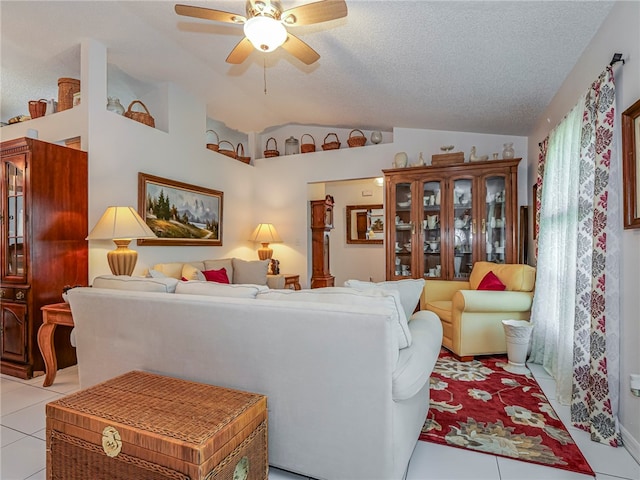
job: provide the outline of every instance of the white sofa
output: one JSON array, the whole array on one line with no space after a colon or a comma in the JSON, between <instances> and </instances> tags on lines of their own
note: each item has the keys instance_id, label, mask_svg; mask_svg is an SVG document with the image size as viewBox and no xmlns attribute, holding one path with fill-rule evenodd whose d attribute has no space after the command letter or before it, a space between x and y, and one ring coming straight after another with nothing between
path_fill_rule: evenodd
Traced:
<instances>
[{"instance_id":1,"label":"white sofa","mask_svg":"<svg viewBox=\"0 0 640 480\"><path fill-rule=\"evenodd\" d=\"M249 285L221 285L197 282L177 282L177 294L98 288L74 288L68 294L75 325L80 386L84 388L135 369L264 394L268 397L270 465L317 479L400 479L404 476L429 406L429 377L437 359L442 335L441 323L434 313L423 311L414 314L408 324L397 292L343 288L294 291L277 291ZM175 279L159 279L160 288ZM404 341L410 346L398 348Z\"/></svg>"}]
</instances>

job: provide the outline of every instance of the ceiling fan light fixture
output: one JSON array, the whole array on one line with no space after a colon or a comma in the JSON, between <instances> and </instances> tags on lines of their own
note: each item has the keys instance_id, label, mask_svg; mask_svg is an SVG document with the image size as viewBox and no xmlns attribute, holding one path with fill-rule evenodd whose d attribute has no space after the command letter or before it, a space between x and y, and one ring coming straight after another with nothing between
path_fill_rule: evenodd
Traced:
<instances>
[{"instance_id":1,"label":"ceiling fan light fixture","mask_svg":"<svg viewBox=\"0 0 640 480\"><path fill-rule=\"evenodd\" d=\"M247 20L244 26L244 31L245 35L251 42L256 49L263 52L270 52L275 50L285 42L287 37L287 32L282 23L270 17L264 16L257 16Z\"/></svg>"}]
</instances>

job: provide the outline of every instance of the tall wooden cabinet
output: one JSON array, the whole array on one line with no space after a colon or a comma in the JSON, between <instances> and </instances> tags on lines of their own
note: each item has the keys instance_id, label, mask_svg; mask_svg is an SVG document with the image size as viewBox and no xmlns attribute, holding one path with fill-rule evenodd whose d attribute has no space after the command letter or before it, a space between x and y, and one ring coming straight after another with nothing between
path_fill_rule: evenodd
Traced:
<instances>
[{"instance_id":1,"label":"tall wooden cabinet","mask_svg":"<svg viewBox=\"0 0 640 480\"><path fill-rule=\"evenodd\" d=\"M385 182L386 248L386 277L390 280L406 278L428 278L433 277L447 280L468 278L475 261L486 260L502 263L517 263L517 170L520 159L511 159L457 164L445 166L429 166L384 170Z\"/></svg>"},{"instance_id":2,"label":"tall wooden cabinet","mask_svg":"<svg viewBox=\"0 0 640 480\"><path fill-rule=\"evenodd\" d=\"M0 177L1 210L0 261L0 355L2 373L23 378L31 378L34 371L45 370L37 343L37 332L42 322L41 306L62 302L61 295L65 285L86 285L88 272L87 223L88 182L87 153L78 150L27 138L23 138L0 143L2 166ZM59 368L63 368L76 363L75 352L69 341L70 328L56 329L55 346Z\"/></svg>"}]
</instances>

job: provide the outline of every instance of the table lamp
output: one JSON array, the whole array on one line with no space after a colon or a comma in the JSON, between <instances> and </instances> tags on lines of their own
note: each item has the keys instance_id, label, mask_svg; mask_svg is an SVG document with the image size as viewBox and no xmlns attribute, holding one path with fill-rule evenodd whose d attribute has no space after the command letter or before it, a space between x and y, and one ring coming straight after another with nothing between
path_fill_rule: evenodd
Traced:
<instances>
[{"instance_id":1,"label":"table lamp","mask_svg":"<svg viewBox=\"0 0 640 480\"><path fill-rule=\"evenodd\" d=\"M264 223L259 224L251 235L249 240L257 243L261 243L262 247L258 249L258 255L261 260L272 259L273 251L269 246L270 243L283 243L275 229L275 228L272 224Z\"/></svg>"},{"instance_id":2,"label":"table lamp","mask_svg":"<svg viewBox=\"0 0 640 480\"><path fill-rule=\"evenodd\" d=\"M127 248L132 239L151 238L157 238L153 231L147 226L145 222L132 207L125 207L109 206L105 212L86 238L88 240L113 240L117 248L107 253L108 262L113 275L132 275L137 260L137 252Z\"/></svg>"}]
</instances>

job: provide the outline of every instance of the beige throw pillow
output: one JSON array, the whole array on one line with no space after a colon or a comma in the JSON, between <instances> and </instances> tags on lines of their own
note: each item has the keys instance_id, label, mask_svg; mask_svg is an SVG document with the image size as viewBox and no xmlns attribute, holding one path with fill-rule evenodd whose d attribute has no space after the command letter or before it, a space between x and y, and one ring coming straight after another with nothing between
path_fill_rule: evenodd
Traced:
<instances>
[{"instance_id":1,"label":"beige throw pillow","mask_svg":"<svg viewBox=\"0 0 640 480\"><path fill-rule=\"evenodd\" d=\"M233 284L242 284L267 285L267 273L270 260L251 261L247 261L236 258L233 258Z\"/></svg>"}]
</instances>

